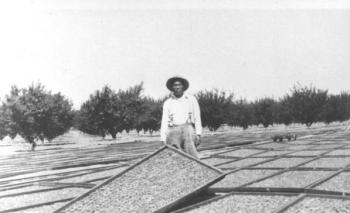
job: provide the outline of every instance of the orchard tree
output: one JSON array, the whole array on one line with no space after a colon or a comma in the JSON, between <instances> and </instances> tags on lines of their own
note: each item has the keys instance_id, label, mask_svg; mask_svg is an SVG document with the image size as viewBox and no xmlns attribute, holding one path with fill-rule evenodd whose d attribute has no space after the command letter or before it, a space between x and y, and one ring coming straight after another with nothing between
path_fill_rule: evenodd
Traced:
<instances>
[{"instance_id":1,"label":"orchard tree","mask_svg":"<svg viewBox=\"0 0 350 213\"><path fill-rule=\"evenodd\" d=\"M83 103L77 117L78 129L88 134L97 135L104 137L109 134L114 140L117 134L124 130L128 132L136 127L136 123L137 119L143 111L143 101L141 97L141 93L143 89L143 85L142 83L125 90L120 90L117 92L114 91L108 86L103 87L101 91L97 90L94 94L90 95L90 99Z\"/></svg>"},{"instance_id":2,"label":"orchard tree","mask_svg":"<svg viewBox=\"0 0 350 213\"><path fill-rule=\"evenodd\" d=\"M258 124L262 124L266 129L269 125L273 125L273 124L275 117L276 107L276 101L271 98L265 98L257 100L254 104L254 111L256 120Z\"/></svg>"},{"instance_id":3,"label":"orchard tree","mask_svg":"<svg viewBox=\"0 0 350 213\"><path fill-rule=\"evenodd\" d=\"M152 102L151 103L149 114L149 116L148 116L144 126L144 130L149 131L151 135L152 135L154 131L159 131L161 125L162 109L162 105L163 101L161 100L156 100Z\"/></svg>"},{"instance_id":4,"label":"orchard tree","mask_svg":"<svg viewBox=\"0 0 350 213\"><path fill-rule=\"evenodd\" d=\"M117 133L122 130L121 123L121 119L117 95L110 87L106 85L100 90L95 91L95 93L90 96L89 100L83 103L78 114L77 119L77 125L78 129L86 133L94 135L98 135L104 137L109 134L114 138L116 138Z\"/></svg>"},{"instance_id":5,"label":"orchard tree","mask_svg":"<svg viewBox=\"0 0 350 213\"><path fill-rule=\"evenodd\" d=\"M294 118L295 122L299 122L309 127L315 122L319 121L322 112L324 107L327 102L327 95L328 91L326 90L317 89L311 85L310 87L304 86L305 87L300 86L294 86L290 95L286 95L284 99L288 104L289 110Z\"/></svg>"},{"instance_id":6,"label":"orchard tree","mask_svg":"<svg viewBox=\"0 0 350 213\"><path fill-rule=\"evenodd\" d=\"M249 103L244 99L238 99L231 108L231 115L230 120L232 121L227 123L233 126L238 126L243 128L244 130L248 128L249 126L254 124L255 123L256 123L254 115L254 108L253 104Z\"/></svg>"},{"instance_id":7,"label":"orchard tree","mask_svg":"<svg viewBox=\"0 0 350 213\"><path fill-rule=\"evenodd\" d=\"M340 93L342 94L336 95L332 95L328 96L327 101L325 105L321 114L321 121L323 121L328 124L329 123L336 121L344 121L349 119L350 117L350 94L349 94L345 92Z\"/></svg>"},{"instance_id":8,"label":"orchard tree","mask_svg":"<svg viewBox=\"0 0 350 213\"><path fill-rule=\"evenodd\" d=\"M10 120L8 115L10 114L6 113L5 107L2 104L0 107L0 140L1 140L8 135L9 135L10 132L9 127Z\"/></svg>"},{"instance_id":9,"label":"orchard tree","mask_svg":"<svg viewBox=\"0 0 350 213\"><path fill-rule=\"evenodd\" d=\"M331 95L327 98L327 102L325 105L321 114L321 120L327 124L341 119L340 109L341 103L339 98L340 97L335 95Z\"/></svg>"},{"instance_id":10,"label":"orchard tree","mask_svg":"<svg viewBox=\"0 0 350 213\"><path fill-rule=\"evenodd\" d=\"M1 112L3 120L5 118L6 134L13 138L17 135L19 135L32 145L32 150L35 150L37 140L41 140L43 142L45 139L49 141L69 130L73 123L72 107L72 103L62 95L59 93L53 94L49 91L44 90L46 89L39 83L35 85L33 84L27 88L19 89L15 86L12 87L10 94L6 96L6 99L3 103Z\"/></svg>"},{"instance_id":11,"label":"orchard tree","mask_svg":"<svg viewBox=\"0 0 350 213\"><path fill-rule=\"evenodd\" d=\"M139 115L136 122L136 126L135 128L138 133L142 130L146 133L148 131L151 135L154 131L158 131L160 129L160 125L162 113L162 106L163 100L160 99L158 100L151 98L147 97L143 99L143 103L142 110L140 110Z\"/></svg>"},{"instance_id":12,"label":"orchard tree","mask_svg":"<svg viewBox=\"0 0 350 213\"><path fill-rule=\"evenodd\" d=\"M346 92L341 92L340 97L339 97L341 101L340 113L342 116L340 117L340 121L350 120L350 93Z\"/></svg>"},{"instance_id":13,"label":"orchard tree","mask_svg":"<svg viewBox=\"0 0 350 213\"><path fill-rule=\"evenodd\" d=\"M144 114L146 110L144 100L142 97L143 85L142 81L141 83L132 87L130 87L126 90L119 90L117 94L118 100L118 106L121 123L122 129L128 132L136 127L138 118L143 114Z\"/></svg>"},{"instance_id":14,"label":"orchard tree","mask_svg":"<svg viewBox=\"0 0 350 213\"><path fill-rule=\"evenodd\" d=\"M286 98L283 98L276 102L274 123L289 125L294 122L294 120L290 105L289 104L290 99Z\"/></svg>"},{"instance_id":15,"label":"orchard tree","mask_svg":"<svg viewBox=\"0 0 350 213\"><path fill-rule=\"evenodd\" d=\"M234 96L232 92L227 93L223 91L219 91L218 89L213 89L209 91L201 91L196 94L196 97L199 103L201 112L202 125L208 127L210 131L216 131L221 125L225 123L230 113L230 108L233 103L233 98Z\"/></svg>"}]
</instances>

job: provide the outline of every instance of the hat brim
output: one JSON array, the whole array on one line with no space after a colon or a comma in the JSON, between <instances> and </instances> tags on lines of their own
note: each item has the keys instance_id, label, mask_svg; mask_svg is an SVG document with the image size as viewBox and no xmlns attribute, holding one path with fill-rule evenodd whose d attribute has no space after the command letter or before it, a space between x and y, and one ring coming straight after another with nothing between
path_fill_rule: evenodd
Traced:
<instances>
[{"instance_id":1,"label":"hat brim","mask_svg":"<svg viewBox=\"0 0 350 213\"><path fill-rule=\"evenodd\" d=\"M183 87L184 91L188 89L189 85L189 83L185 78L179 77L173 77L169 79L168 79L166 83L167 88L171 91L173 91L173 83L176 81L180 81L183 85Z\"/></svg>"}]
</instances>

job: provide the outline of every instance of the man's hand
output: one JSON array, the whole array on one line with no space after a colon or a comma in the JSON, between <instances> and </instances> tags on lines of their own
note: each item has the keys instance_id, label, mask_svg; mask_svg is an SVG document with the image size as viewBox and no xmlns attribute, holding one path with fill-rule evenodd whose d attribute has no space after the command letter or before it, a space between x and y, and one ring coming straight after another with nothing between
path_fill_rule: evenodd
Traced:
<instances>
[{"instance_id":1,"label":"man's hand","mask_svg":"<svg viewBox=\"0 0 350 213\"><path fill-rule=\"evenodd\" d=\"M196 135L195 142L195 147L198 147L201 143L201 135Z\"/></svg>"},{"instance_id":2,"label":"man's hand","mask_svg":"<svg viewBox=\"0 0 350 213\"><path fill-rule=\"evenodd\" d=\"M162 145L166 145L166 141L162 140L161 139Z\"/></svg>"}]
</instances>

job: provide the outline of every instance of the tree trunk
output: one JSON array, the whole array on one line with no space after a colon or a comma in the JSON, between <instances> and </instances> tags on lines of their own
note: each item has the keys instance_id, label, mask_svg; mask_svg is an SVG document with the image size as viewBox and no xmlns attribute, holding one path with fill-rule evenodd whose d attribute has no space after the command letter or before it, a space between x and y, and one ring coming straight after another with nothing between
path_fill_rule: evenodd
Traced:
<instances>
[{"instance_id":1,"label":"tree trunk","mask_svg":"<svg viewBox=\"0 0 350 213\"><path fill-rule=\"evenodd\" d=\"M31 151L35 151L36 145L37 144L33 141L31 144Z\"/></svg>"},{"instance_id":2,"label":"tree trunk","mask_svg":"<svg viewBox=\"0 0 350 213\"><path fill-rule=\"evenodd\" d=\"M34 142L34 138L30 137L26 137L27 143L28 141L31 145L31 151L35 151L36 145L35 140Z\"/></svg>"},{"instance_id":3,"label":"tree trunk","mask_svg":"<svg viewBox=\"0 0 350 213\"><path fill-rule=\"evenodd\" d=\"M111 133L112 138L115 139L116 139L116 137L117 133Z\"/></svg>"},{"instance_id":4,"label":"tree trunk","mask_svg":"<svg viewBox=\"0 0 350 213\"><path fill-rule=\"evenodd\" d=\"M113 130L109 130L108 132L109 132L113 139L116 139L117 132Z\"/></svg>"},{"instance_id":5,"label":"tree trunk","mask_svg":"<svg viewBox=\"0 0 350 213\"><path fill-rule=\"evenodd\" d=\"M313 123L314 122L306 122L306 125L309 129Z\"/></svg>"}]
</instances>

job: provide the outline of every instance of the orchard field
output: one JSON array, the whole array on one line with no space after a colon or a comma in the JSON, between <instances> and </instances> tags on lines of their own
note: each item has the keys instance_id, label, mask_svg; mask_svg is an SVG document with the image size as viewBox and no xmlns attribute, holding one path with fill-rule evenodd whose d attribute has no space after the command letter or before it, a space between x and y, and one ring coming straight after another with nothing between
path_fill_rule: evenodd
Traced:
<instances>
[{"instance_id":1,"label":"orchard field","mask_svg":"<svg viewBox=\"0 0 350 213\"><path fill-rule=\"evenodd\" d=\"M302 125L259 127L254 127L244 130L229 127L220 129L213 134L205 130L202 144L199 146L201 161L213 165L225 172L227 177L209 188L208 196L192 200L179 207L178 212L228 212L232 211L251 212L321 212L321 208L325 212L350 212L350 184L349 180L350 164L350 131L346 130L348 123L332 123L328 125L317 123L309 128ZM88 135L71 129L68 133L55 139L50 143L38 144L36 152L28 151L29 147L18 138L13 141L6 138L0 143L0 212L51 212L110 177L119 173L133 164L162 146L157 133L152 136L133 133L118 136L117 140L107 139ZM274 134L287 133L296 133L298 137L296 141L273 142L271 138Z\"/></svg>"}]
</instances>

